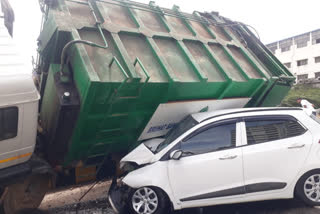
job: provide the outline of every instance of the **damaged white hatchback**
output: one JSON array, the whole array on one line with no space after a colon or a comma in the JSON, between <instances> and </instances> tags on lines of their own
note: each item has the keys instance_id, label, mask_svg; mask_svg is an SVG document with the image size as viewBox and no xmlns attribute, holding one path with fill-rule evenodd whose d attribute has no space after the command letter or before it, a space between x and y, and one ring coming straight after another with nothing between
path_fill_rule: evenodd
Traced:
<instances>
[{"instance_id":1,"label":"damaged white hatchback","mask_svg":"<svg viewBox=\"0 0 320 214\"><path fill-rule=\"evenodd\" d=\"M296 197L302 200L307 204L313 206L320 206L320 124L319 119L299 108L263 108L261 109L236 109L194 114L185 118L164 137L148 140L143 143L121 160L121 167L125 174L120 178L114 180L109 192L109 200L113 208L117 212L140 214L160 214L169 213L169 210L177 210L185 208L210 206L220 204L236 203L265 200L291 198Z\"/></svg>"}]
</instances>

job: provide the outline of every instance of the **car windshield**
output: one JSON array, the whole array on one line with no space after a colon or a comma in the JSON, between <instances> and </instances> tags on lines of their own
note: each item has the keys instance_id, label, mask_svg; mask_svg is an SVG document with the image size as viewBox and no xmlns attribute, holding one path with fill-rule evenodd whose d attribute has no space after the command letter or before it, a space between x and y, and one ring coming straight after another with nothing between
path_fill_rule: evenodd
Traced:
<instances>
[{"instance_id":1,"label":"car windshield","mask_svg":"<svg viewBox=\"0 0 320 214\"><path fill-rule=\"evenodd\" d=\"M181 135L199 123L190 115L189 115L182 120L166 134L165 139L161 144L159 144L155 151L155 153L157 153L164 149Z\"/></svg>"},{"instance_id":2,"label":"car windshield","mask_svg":"<svg viewBox=\"0 0 320 214\"><path fill-rule=\"evenodd\" d=\"M316 115L312 114L309 116L318 123L320 124L320 117L319 119Z\"/></svg>"}]
</instances>

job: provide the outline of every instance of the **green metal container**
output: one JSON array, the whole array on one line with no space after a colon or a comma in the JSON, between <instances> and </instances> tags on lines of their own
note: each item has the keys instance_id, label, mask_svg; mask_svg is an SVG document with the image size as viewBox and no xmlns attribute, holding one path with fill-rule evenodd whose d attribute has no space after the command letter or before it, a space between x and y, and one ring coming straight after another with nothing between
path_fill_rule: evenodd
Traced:
<instances>
[{"instance_id":1,"label":"green metal container","mask_svg":"<svg viewBox=\"0 0 320 214\"><path fill-rule=\"evenodd\" d=\"M294 77L266 48L251 32L244 24L233 22L214 13L198 13L189 14L181 12L176 5L171 10L158 7L153 1L148 5L129 1L113 0L80 0L57 0L43 7L45 20L39 40L39 44L41 81L40 88L42 97L41 108L41 119L48 151L51 155L51 163L71 165L81 160L88 164L98 163L107 155L127 151L135 145L141 133L160 104L177 101L238 98L251 98L248 107L261 106L275 106L279 104L294 82ZM67 43L75 40L84 40L92 42L94 46L81 43L71 45L63 50ZM61 60L62 51L66 56ZM66 93L71 91L71 99Z\"/></svg>"}]
</instances>

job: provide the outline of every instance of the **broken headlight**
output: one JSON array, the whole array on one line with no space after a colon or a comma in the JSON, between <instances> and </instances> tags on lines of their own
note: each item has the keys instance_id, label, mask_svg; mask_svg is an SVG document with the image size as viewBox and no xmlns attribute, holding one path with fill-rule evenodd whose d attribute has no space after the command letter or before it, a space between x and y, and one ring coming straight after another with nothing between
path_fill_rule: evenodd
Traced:
<instances>
[{"instance_id":1,"label":"broken headlight","mask_svg":"<svg viewBox=\"0 0 320 214\"><path fill-rule=\"evenodd\" d=\"M124 163L120 163L120 169L125 172L130 172L135 170L139 168L139 165L133 162L122 162Z\"/></svg>"}]
</instances>

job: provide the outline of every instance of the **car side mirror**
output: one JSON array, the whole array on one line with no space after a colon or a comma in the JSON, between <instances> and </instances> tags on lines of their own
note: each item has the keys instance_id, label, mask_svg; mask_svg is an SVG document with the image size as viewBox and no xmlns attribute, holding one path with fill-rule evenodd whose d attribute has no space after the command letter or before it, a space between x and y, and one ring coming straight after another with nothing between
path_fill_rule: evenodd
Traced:
<instances>
[{"instance_id":1,"label":"car side mirror","mask_svg":"<svg viewBox=\"0 0 320 214\"><path fill-rule=\"evenodd\" d=\"M170 159L174 160L178 160L182 157L183 153L183 151L181 150L174 150L174 151L170 153Z\"/></svg>"}]
</instances>

